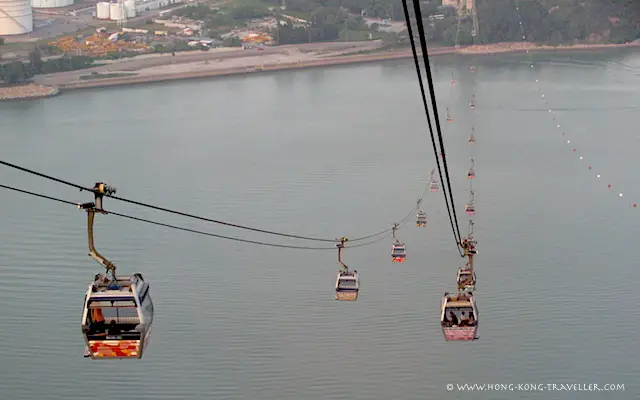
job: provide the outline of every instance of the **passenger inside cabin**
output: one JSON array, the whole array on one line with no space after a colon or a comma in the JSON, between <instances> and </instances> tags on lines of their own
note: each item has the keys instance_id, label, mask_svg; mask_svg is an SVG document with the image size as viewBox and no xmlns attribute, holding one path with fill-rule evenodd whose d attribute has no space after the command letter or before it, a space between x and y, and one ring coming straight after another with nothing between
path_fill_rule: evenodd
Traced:
<instances>
[{"instance_id":1,"label":"passenger inside cabin","mask_svg":"<svg viewBox=\"0 0 640 400\"><path fill-rule=\"evenodd\" d=\"M118 335L121 333L121 329L117 325L115 320L111 320L110 323L110 324L107 330L109 336L113 336Z\"/></svg>"},{"instance_id":2,"label":"passenger inside cabin","mask_svg":"<svg viewBox=\"0 0 640 400\"><path fill-rule=\"evenodd\" d=\"M101 308L93 308L95 309L91 309L91 317L92 327L95 332L104 332L105 328L105 319Z\"/></svg>"},{"instance_id":3,"label":"passenger inside cabin","mask_svg":"<svg viewBox=\"0 0 640 400\"><path fill-rule=\"evenodd\" d=\"M122 331L121 330L118 325L117 325L115 320L111 320L108 327L107 326L106 330L99 333L96 333L96 336L115 336L120 335Z\"/></svg>"},{"instance_id":4,"label":"passenger inside cabin","mask_svg":"<svg viewBox=\"0 0 640 400\"><path fill-rule=\"evenodd\" d=\"M470 326L474 326L476 322L472 311L471 313L470 311L469 318L467 321L467 324Z\"/></svg>"},{"instance_id":5,"label":"passenger inside cabin","mask_svg":"<svg viewBox=\"0 0 640 400\"><path fill-rule=\"evenodd\" d=\"M456 326L459 325L459 321L457 317L453 311L450 311L449 314L449 319L452 326Z\"/></svg>"},{"instance_id":6,"label":"passenger inside cabin","mask_svg":"<svg viewBox=\"0 0 640 400\"><path fill-rule=\"evenodd\" d=\"M460 314L461 315L460 320L459 326L461 327L470 326L475 326L476 322L473 313L473 309L469 308L465 308L466 311L461 311Z\"/></svg>"}]
</instances>

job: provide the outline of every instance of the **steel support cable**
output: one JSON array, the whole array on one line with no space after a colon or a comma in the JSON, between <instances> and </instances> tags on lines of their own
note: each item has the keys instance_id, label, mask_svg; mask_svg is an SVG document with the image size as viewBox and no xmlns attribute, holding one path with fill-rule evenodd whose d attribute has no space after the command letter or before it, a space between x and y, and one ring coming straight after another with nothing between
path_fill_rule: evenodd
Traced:
<instances>
[{"instance_id":1,"label":"steel support cable","mask_svg":"<svg viewBox=\"0 0 640 400\"><path fill-rule=\"evenodd\" d=\"M432 143L435 159L440 177L442 177L442 171L432 124L422 77L419 60L417 53L410 16L407 3L407 0L402 0L403 8L406 20L409 37L416 70L422 99ZM450 207L446 192L443 187L443 192L451 226L456 244L460 244L461 240L459 234L459 229L456 231L451 213L451 207ZM458 252L462 255L459 246L455 246L458 248ZM424 46L423 51L426 57L425 50L426 46ZM437 112L434 116L437 122ZM442 151L444 163L444 151Z\"/></svg>"},{"instance_id":2,"label":"steel support cable","mask_svg":"<svg viewBox=\"0 0 640 400\"><path fill-rule=\"evenodd\" d=\"M107 197L117 200L153 209L204 221L256 232L297 239L315 241L334 243L338 243L339 239L327 239L290 234L260 229L226 222L173 210L120 197L112 195L107 195ZM88 188L68 181L48 175L7 162L0 159L0 164L16 169L78 189L82 191L88 191L93 192L93 188ZM370 239L391 232L391 227L386 229L370 234L349 239L350 243ZM422 199L426 193L426 186L422 196ZM411 211L406 218L406 219L411 215Z\"/></svg>"},{"instance_id":3,"label":"steel support cable","mask_svg":"<svg viewBox=\"0 0 640 400\"><path fill-rule=\"evenodd\" d=\"M427 81L429 88L436 128L438 136L447 183L453 216L455 223L455 227L457 234L457 243L461 244L461 238L456 209L455 208L448 167L440 122L438 118L438 111L432 74L430 66L428 51L426 44L426 34L424 29L419 1L413 0L414 10L418 30L420 37L421 48L427 76Z\"/></svg>"},{"instance_id":4,"label":"steel support cable","mask_svg":"<svg viewBox=\"0 0 640 400\"><path fill-rule=\"evenodd\" d=\"M330 250L335 251L335 247L318 247L298 246L286 245L250 240L211 233L160 222L111 211L103 210L108 214L110 214L124 218L169 228L207 236L230 240L240 242L265 246L283 248L306 250ZM17 192L66 204L72 205L77 207L80 204L74 202L45 195L5 185L0 184L0 188L11 190ZM354 245L346 248L354 248L367 246L379 242L387 237L384 236L375 240Z\"/></svg>"},{"instance_id":5,"label":"steel support cable","mask_svg":"<svg viewBox=\"0 0 640 400\"><path fill-rule=\"evenodd\" d=\"M153 209L187 217L217 224L251 231L261 233L297 239L322 242L337 243L340 241L336 239L327 239L277 232L235 224L227 222L204 217L170 209L149 204L111 195L106 195L113 199ZM74 183L19 166L2 160L0 160L0 164L45 178L80 190L93 192L93 188L88 188ZM390 231L390 228L371 234L350 239L351 242L361 241L381 235Z\"/></svg>"}]
</instances>

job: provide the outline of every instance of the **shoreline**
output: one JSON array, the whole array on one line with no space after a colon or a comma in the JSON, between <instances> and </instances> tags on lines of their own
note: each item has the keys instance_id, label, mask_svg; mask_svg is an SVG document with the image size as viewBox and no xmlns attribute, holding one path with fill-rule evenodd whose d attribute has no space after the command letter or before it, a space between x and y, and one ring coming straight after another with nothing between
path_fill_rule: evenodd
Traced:
<instances>
[{"instance_id":1,"label":"shoreline","mask_svg":"<svg viewBox=\"0 0 640 400\"><path fill-rule=\"evenodd\" d=\"M32 87L13 97L2 94L2 90L18 88L22 86L0 88L0 100L21 100L48 97L67 91L138 84L241 75L279 71L360 64L413 58L411 49L387 51L365 48L359 51L355 47L350 52L344 50L329 52L316 49L323 44L314 44L316 50L305 52L306 46L302 45L296 48L289 45L290 52L284 51L284 55L278 53L256 54L247 54L232 60L216 58L216 53L210 53L209 59L176 63L175 57L167 57L165 63L148 67L118 69L118 62L111 63L106 71L104 66L75 71L36 76L36 84L23 85ZM476 45L460 47L438 47L429 51L430 56L448 55L481 56L538 52L568 52L640 47L640 43L636 42L624 44L585 44L552 46L518 42L520 43L499 43L487 45ZM120 63L135 62L134 58L124 60ZM278 46L274 46L272 52L279 52ZM40 88L35 90L34 85Z\"/></svg>"},{"instance_id":2,"label":"shoreline","mask_svg":"<svg viewBox=\"0 0 640 400\"><path fill-rule=\"evenodd\" d=\"M6 86L8 87L0 87L0 102L9 101L34 100L57 96L61 91L56 87L49 86L32 83L27 83L29 84Z\"/></svg>"},{"instance_id":3,"label":"shoreline","mask_svg":"<svg viewBox=\"0 0 640 400\"><path fill-rule=\"evenodd\" d=\"M170 72L151 75L140 75L124 77L78 81L67 84L60 85L59 90L65 91L94 88L118 86L129 84L146 84L150 83L229 76L312 68L352 65L393 60L409 59L413 57L411 50L403 50L374 52L365 54L341 54L313 59L271 64L266 63L259 66L251 65L246 66L177 73ZM449 55L467 55L487 56L501 54L512 54L536 52L594 51L599 50L623 48L640 47L640 43L616 44L605 44L552 46L523 43L497 43L497 44L460 47L445 47L435 48L428 52L430 56Z\"/></svg>"}]
</instances>

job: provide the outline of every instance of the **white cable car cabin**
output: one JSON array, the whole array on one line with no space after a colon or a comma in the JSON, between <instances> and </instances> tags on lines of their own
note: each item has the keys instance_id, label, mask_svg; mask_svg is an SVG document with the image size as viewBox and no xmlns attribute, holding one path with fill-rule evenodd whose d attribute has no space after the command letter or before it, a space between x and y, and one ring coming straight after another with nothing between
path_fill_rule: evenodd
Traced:
<instances>
[{"instance_id":1,"label":"white cable car cabin","mask_svg":"<svg viewBox=\"0 0 640 400\"><path fill-rule=\"evenodd\" d=\"M338 263L342 265L343 269L339 270L337 276L335 286L335 299L345 301L356 301L359 293L360 284L359 279L359 275L357 271L349 271L348 266L341 261L341 252L344 247L344 243L349 240L342 236L340 244L337 244L338 250Z\"/></svg>"},{"instance_id":2,"label":"white cable car cabin","mask_svg":"<svg viewBox=\"0 0 640 400\"><path fill-rule=\"evenodd\" d=\"M90 357L94 359L113 358L142 358L145 349L149 342L154 311L149 284L145 282L141 274L137 273L132 276L120 277L115 280L107 281L102 275L98 275L96 281L91 284L86 294L82 316L82 330L85 341L85 357Z\"/></svg>"},{"instance_id":3,"label":"white cable car cabin","mask_svg":"<svg viewBox=\"0 0 640 400\"><path fill-rule=\"evenodd\" d=\"M416 221L416 226L419 227L425 227L427 224L427 215L425 211L419 210L417 214Z\"/></svg>"},{"instance_id":4,"label":"white cable car cabin","mask_svg":"<svg viewBox=\"0 0 640 400\"><path fill-rule=\"evenodd\" d=\"M463 292L456 295L451 295L445 293L442 300L441 315L441 325L445 340L468 341L473 340L477 338L478 321L478 312L474 296L472 292Z\"/></svg>"},{"instance_id":5,"label":"white cable car cabin","mask_svg":"<svg viewBox=\"0 0 640 400\"><path fill-rule=\"evenodd\" d=\"M358 295L360 286L359 275L357 271L351 271L339 270L336 281L335 290L336 294L335 295L335 300L352 301L357 300Z\"/></svg>"},{"instance_id":6,"label":"white cable car cabin","mask_svg":"<svg viewBox=\"0 0 640 400\"><path fill-rule=\"evenodd\" d=\"M475 168L471 167L468 172L468 179L472 179L475 178Z\"/></svg>"},{"instance_id":7,"label":"white cable car cabin","mask_svg":"<svg viewBox=\"0 0 640 400\"><path fill-rule=\"evenodd\" d=\"M107 214L102 207L103 196L115 193L116 189L98 181L93 189L96 202L82 204L77 207L86 210L88 218L88 234L89 256L106 268L111 277L100 274L96 275L85 296L81 324L85 345L85 356L94 359L103 359L142 358L144 350L148 345L153 320L154 308L149 291L149 285L139 273L119 278L115 274L116 266L105 258L94 247L93 227L95 212Z\"/></svg>"},{"instance_id":8,"label":"white cable car cabin","mask_svg":"<svg viewBox=\"0 0 640 400\"><path fill-rule=\"evenodd\" d=\"M458 285L458 290L475 290L476 281L476 277L475 272L473 269L465 267L460 267L458 271L457 278L456 280Z\"/></svg>"}]
</instances>

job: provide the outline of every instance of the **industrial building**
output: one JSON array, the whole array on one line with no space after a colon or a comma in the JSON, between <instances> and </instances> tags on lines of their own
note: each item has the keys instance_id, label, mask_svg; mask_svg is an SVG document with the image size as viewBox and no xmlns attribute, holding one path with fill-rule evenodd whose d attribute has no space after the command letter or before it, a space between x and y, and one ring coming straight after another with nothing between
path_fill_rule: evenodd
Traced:
<instances>
[{"instance_id":1,"label":"industrial building","mask_svg":"<svg viewBox=\"0 0 640 400\"><path fill-rule=\"evenodd\" d=\"M0 35L16 35L28 33L33 31L33 18L31 0L0 0Z\"/></svg>"},{"instance_id":2,"label":"industrial building","mask_svg":"<svg viewBox=\"0 0 640 400\"><path fill-rule=\"evenodd\" d=\"M130 18L134 18L138 14L144 11L158 9L169 5L182 3L182 0L142 0L138 1L132 0L122 0L119 2L98 2L96 5L96 19L118 21ZM71 1L69 0L32 0L35 1Z\"/></svg>"},{"instance_id":3,"label":"industrial building","mask_svg":"<svg viewBox=\"0 0 640 400\"><path fill-rule=\"evenodd\" d=\"M74 0L32 0L31 3L33 8L53 8L66 7L70 6L74 4Z\"/></svg>"}]
</instances>

